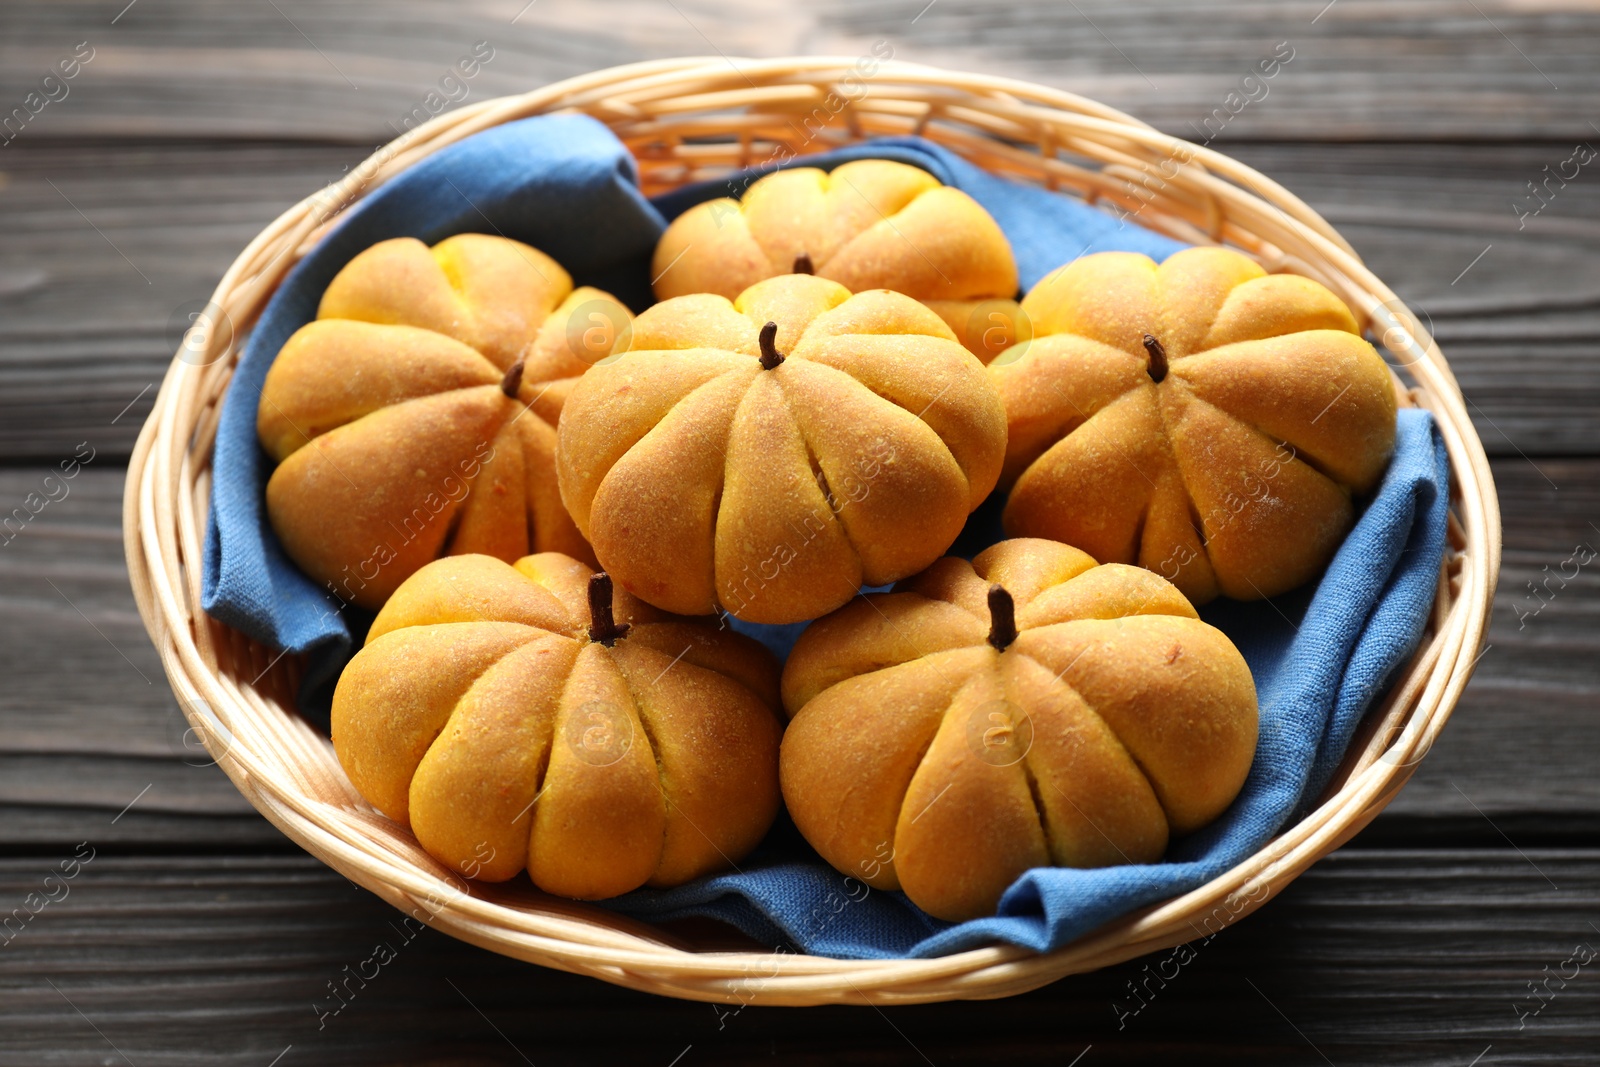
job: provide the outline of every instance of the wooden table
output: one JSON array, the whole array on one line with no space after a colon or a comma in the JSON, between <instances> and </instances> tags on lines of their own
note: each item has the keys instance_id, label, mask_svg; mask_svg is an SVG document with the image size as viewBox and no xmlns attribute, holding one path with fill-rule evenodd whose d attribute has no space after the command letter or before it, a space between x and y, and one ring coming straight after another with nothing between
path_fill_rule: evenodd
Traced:
<instances>
[{"instance_id":1,"label":"wooden table","mask_svg":"<svg viewBox=\"0 0 1600 1067\"><path fill-rule=\"evenodd\" d=\"M1570 572L1600 541L1600 160L1572 170L1576 144L1600 140L1600 11L1578 0L1314 0L1285 4L927 0L736 3L732 0L476 0L463 4L73 0L0 5L0 114L22 105L58 61L89 56L0 147L0 508L55 496L0 548L0 917L38 893L54 898L26 924L0 934L0 1064L629 1063L690 1066L773 1057L807 1063L1182 1063L1600 1063L1600 962L1576 962L1600 949L1600 563ZM444 93L479 100L615 63L680 54L860 53L885 40L900 58L1023 77L1092 95L1186 137L1205 138L1279 180L1325 214L1433 327L1464 388L1491 456L1505 514L1505 564L1489 647L1445 735L1402 795L1369 829L1247 921L1203 944L1176 976L1151 982L1141 960L1005 1001L903 1009L729 1010L664 1000L513 962L426 932L337 1015L320 1020L312 1004L392 930L390 909L293 847L241 800L187 733L135 612L124 572L120 523L123 464L182 329L234 255L265 222L387 141L478 40L494 50L478 77ZM1294 57L1236 116L1204 126L1257 60L1287 46ZM75 454L85 466L70 483L45 478Z\"/></svg>"}]
</instances>

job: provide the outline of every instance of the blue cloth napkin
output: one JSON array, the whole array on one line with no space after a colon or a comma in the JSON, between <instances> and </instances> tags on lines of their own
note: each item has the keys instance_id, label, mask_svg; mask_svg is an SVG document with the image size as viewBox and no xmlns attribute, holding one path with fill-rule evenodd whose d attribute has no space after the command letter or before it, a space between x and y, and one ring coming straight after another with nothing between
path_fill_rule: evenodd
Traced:
<instances>
[{"instance_id":1,"label":"blue cloth napkin","mask_svg":"<svg viewBox=\"0 0 1600 1067\"><path fill-rule=\"evenodd\" d=\"M618 911L659 921L694 916L720 918L763 942L855 959L938 955L998 940L1043 950L1060 946L1120 914L1197 886L1253 851L1315 796L1337 765L1366 707L1415 646L1429 613L1444 543L1448 463L1428 414L1412 410L1401 415L1396 454L1384 482L1319 585L1269 603L1213 605L1203 614L1238 643L1255 676L1262 712L1261 742L1242 796L1218 822L1172 845L1166 863L1091 870L1031 870L1008 890L995 917L954 926L928 917L899 894L873 891L825 866L784 819L740 871L669 891L639 891L608 903ZM583 116L546 116L499 126L437 153L368 196L290 273L268 304L247 343L224 405L216 446L211 510L203 563L203 603L208 613L274 649L308 654L301 709L325 709L335 680L369 621L322 591L287 559L264 517L264 487L272 465L255 438L255 417L265 373L285 340L313 317L323 289L344 264L375 241L410 235L431 243L460 232L498 233L533 244L563 262L578 283L606 287L638 310L649 304L649 256L668 221L694 204L744 188L747 176L684 188L649 201L638 192L633 159L604 126ZM1159 260L1184 246L1066 197L997 177L920 138L882 139L794 162L828 168L859 158L887 158L915 165L968 192L995 217L1013 245L1024 290L1078 254L1109 250L1139 251ZM998 538L998 499L975 512L955 550L969 556ZM784 654L801 628L738 625Z\"/></svg>"}]
</instances>

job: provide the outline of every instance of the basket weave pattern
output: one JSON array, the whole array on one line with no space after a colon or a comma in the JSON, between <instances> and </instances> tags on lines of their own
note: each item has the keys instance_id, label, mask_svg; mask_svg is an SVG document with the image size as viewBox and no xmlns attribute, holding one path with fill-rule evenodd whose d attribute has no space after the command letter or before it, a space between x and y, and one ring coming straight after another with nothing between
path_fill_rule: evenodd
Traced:
<instances>
[{"instance_id":1,"label":"basket weave pattern","mask_svg":"<svg viewBox=\"0 0 1600 1067\"><path fill-rule=\"evenodd\" d=\"M1324 219L1274 182L1219 153L1177 140L1092 100L1022 82L884 61L865 80L855 59L728 60L716 57L669 60L615 68L449 112L386 147L339 182L287 210L250 243L219 282L211 308L174 359L130 461L123 514L127 557L137 604L186 715L220 765L254 806L303 848L404 911L463 940L528 961L652 992L700 1000L764 1004L901 1003L1000 997L1190 940L1253 911L1310 865L1358 832L1394 797L1441 731L1470 676L1484 635L1501 556L1499 513L1489 467L1449 367L1426 332ZM596 907L550 898L521 883L483 885L467 881L427 856L405 831L371 809L346 780L328 739L291 712L299 665L216 622L200 611L200 562L217 420L237 356L238 333L251 324L281 279L345 208L380 183L448 144L501 123L551 112L582 112L607 124L638 158L645 194L878 136L920 134L992 171L1109 206L1138 224L1194 244L1232 244L1272 270L1306 274L1337 292L1412 378L1411 398L1436 416L1453 467L1450 542L1428 633L1389 694L1370 712L1339 773L1315 810L1236 868L1193 892L1125 917L1046 956L1000 945L929 960L855 961L698 945Z\"/></svg>"}]
</instances>

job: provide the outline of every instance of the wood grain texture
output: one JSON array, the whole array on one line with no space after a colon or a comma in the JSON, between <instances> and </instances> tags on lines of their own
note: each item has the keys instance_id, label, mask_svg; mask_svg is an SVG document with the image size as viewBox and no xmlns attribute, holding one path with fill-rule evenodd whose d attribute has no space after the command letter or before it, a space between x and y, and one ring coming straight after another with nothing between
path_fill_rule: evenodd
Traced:
<instances>
[{"instance_id":1,"label":"wood grain texture","mask_svg":"<svg viewBox=\"0 0 1600 1067\"><path fill-rule=\"evenodd\" d=\"M101 455L68 480L57 466L0 469L0 520L20 506L27 512L30 493L47 502L27 524L0 533L0 732L0 847L80 841L88 830L112 844L275 845L283 838L246 803L188 728L138 616L127 581L120 530L122 470Z\"/></svg>"},{"instance_id":2,"label":"wood grain texture","mask_svg":"<svg viewBox=\"0 0 1600 1067\"><path fill-rule=\"evenodd\" d=\"M1488 835L1519 845L1557 840L1594 840L1600 833L1600 782L1592 770L1600 745L1600 720L1593 714L1600 685L1600 505L1600 465L1591 459L1513 459L1495 461L1494 475L1504 517L1505 537L1501 576L1487 644L1474 678L1443 734L1398 799L1374 822L1371 843L1402 841L1489 841ZM1556 766L1571 768L1558 785L1546 774Z\"/></svg>"},{"instance_id":3,"label":"wood grain texture","mask_svg":"<svg viewBox=\"0 0 1600 1067\"><path fill-rule=\"evenodd\" d=\"M1600 11L1580 3L1452 0L1303 0L1274 4L1025 0L1001 5L983 0L784 3L779 0L685 0L664 4L617 0L473 0L444 6L417 0L381 4L280 0L272 4L233 4L212 0L144 0L112 22L122 5L74 1L0 7L0 99L21 98L51 64L86 39L97 52L65 99L44 109L26 132L30 139L99 136L373 139L402 119L475 40L489 41L495 57L469 85L475 97L513 92L613 64L680 55L768 57L804 53L856 55L885 40L899 59L1007 74L1094 97L1184 136L1224 102L1257 61L1286 41L1294 57L1227 125L1228 138L1437 139L1587 138L1600 76L1592 58L1600 44Z\"/></svg>"},{"instance_id":4,"label":"wood grain texture","mask_svg":"<svg viewBox=\"0 0 1600 1067\"><path fill-rule=\"evenodd\" d=\"M0 960L0 1064L235 1064L246 1067L282 1064L744 1064L1068 1064L1092 1045L1082 1064L1190 1063L1353 1064L1533 1064L1582 1062L1600 1040L1600 962L1562 968L1580 944L1600 951L1594 901L1600 894L1600 854L1590 851L1344 851L1325 860L1252 917L1188 948L1067 980L1017 998L892 1010L715 1007L656 998L508 960L403 922L401 914L306 856L128 857L103 848L27 922L16 920ZM0 906L19 909L64 859L91 855L93 844L0 859ZM1541 1001L1527 989L1562 971ZM370 962L382 943L395 957L382 967Z\"/></svg>"},{"instance_id":5,"label":"wood grain texture","mask_svg":"<svg viewBox=\"0 0 1600 1067\"><path fill-rule=\"evenodd\" d=\"M357 145L249 144L29 145L18 139L0 163L0 337L0 460L55 460L86 440L109 456L126 456L192 313L201 308L228 264L261 227L293 203L337 178L371 150ZM1471 402L1480 434L1492 455L1593 454L1600 411L1600 277L1595 250L1600 224L1600 178L1572 182L1537 216L1519 220L1512 201L1545 166L1567 159L1572 145L1552 142L1514 145L1430 144L1373 145L1239 144L1229 150L1299 194L1338 224L1372 266L1434 329Z\"/></svg>"}]
</instances>

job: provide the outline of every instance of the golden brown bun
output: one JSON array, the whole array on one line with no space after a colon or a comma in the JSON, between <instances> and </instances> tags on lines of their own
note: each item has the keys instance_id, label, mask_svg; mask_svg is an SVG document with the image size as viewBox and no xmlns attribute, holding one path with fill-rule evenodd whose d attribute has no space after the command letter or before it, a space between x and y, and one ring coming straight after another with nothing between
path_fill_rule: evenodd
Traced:
<instances>
[{"instance_id":1,"label":"golden brown bun","mask_svg":"<svg viewBox=\"0 0 1600 1067\"><path fill-rule=\"evenodd\" d=\"M835 282L792 274L752 285L736 302L705 293L656 304L635 321L630 351L596 366L573 388L560 421L557 462L562 498L607 571L629 592L668 611L702 615L722 608L745 620L773 623L812 619L851 599L861 584L885 584L925 568L952 544L969 512L994 488L1004 451L1004 412L984 370L938 317L909 297L881 289L853 295ZM777 365L763 370L757 336L768 321L776 324Z\"/></svg>"},{"instance_id":2,"label":"golden brown bun","mask_svg":"<svg viewBox=\"0 0 1600 1067\"><path fill-rule=\"evenodd\" d=\"M751 185L740 202L723 197L691 208L671 224L656 247L652 268L658 300L706 292L732 299L757 282L793 271L798 256L808 256L817 275L840 283L853 292L885 287L920 300L958 301L1013 297L1018 287L1017 270L1008 241L994 220L967 194L947 186L918 168L890 161L864 160L840 165L830 173L813 168L790 168L771 173Z\"/></svg>"},{"instance_id":3,"label":"golden brown bun","mask_svg":"<svg viewBox=\"0 0 1600 1067\"><path fill-rule=\"evenodd\" d=\"M632 628L609 646L590 637L589 568L565 555L545 552L508 564L484 555L454 556L425 565L402 585L379 613L364 646L341 675L332 706L332 737L338 757L353 784L375 808L411 828L428 854L466 876L502 882L525 868L536 885L550 893L581 899L608 898L641 886L671 887L734 864L761 840L777 812L778 678L776 659L758 642L710 623L667 616L619 591L613 619Z\"/></svg>"},{"instance_id":4,"label":"golden brown bun","mask_svg":"<svg viewBox=\"0 0 1600 1067\"><path fill-rule=\"evenodd\" d=\"M1007 349L1031 339L1030 323L1017 301L1009 298L991 298L980 300L928 300L922 302L948 325L962 344L986 365Z\"/></svg>"},{"instance_id":5,"label":"golden brown bun","mask_svg":"<svg viewBox=\"0 0 1600 1067\"><path fill-rule=\"evenodd\" d=\"M1099 566L1080 550L1045 540L1015 539L994 545L971 562L947 557L890 593L865 596L812 625L802 635L783 670L783 705L793 717L781 745L781 780L786 805L802 835L837 869L881 889L902 889L920 908L941 919L960 921L992 913L1002 893L1023 871L1039 866L1093 867L1158 860L1171 834L1187 834L1215 818L1233 801L1251 766L1257 735L1257 700L1249 667L1225 635L1198 619L1192 607L1172 585L1146 570L1119 564ZM1002 652L991 644L990 584L1002 586L1014 601L1017 636Z\"/></svg>"},{"instance_id":6,"label":"golden brown bun","mask_svg":"<svg viewBox=\"0 0 1600 1067\"><path fill-rule=\"evenodd\" d=\"M1326 288L1301 276L1269 275L1239 252L1193 247L1156 264L1140 254L1102 253L1078 259L1040 282L1022 302L1033 337L990 363L989 373L1006 402L1010 435L1003 484L1013 487L1002 519L1009 534L1052 538L1078 546L1100 560L1137 563L1169 578L1196 604L1220 595L1252 600L1292 590L1320 572L1352 524L1352 495L1372 489L1384 470L1395 439L1396 400L1389 372L1342 302ZM1164 379L1144 341L1146 333L1158 341L1168 365Z\"/></svg>"},{"instance_id":7,"label":"golden brown bun","mask_svg":"<svg viewBox=\"0 0 1600 1067\"><path fill-rule=\"evenodd\" d=\"M612 297L595 289L575 288L565 270L537 249L500 237L468 234L429 247L410 237L381 242L358 255L337 274L323 295L317 320L297 331L281 349L264 382L257 420L258 437L278 466L267 487L268 517L287 552L304 571L343 599L375 609L417 568L439 556L480 551L510 562L531 551L564 551L592 561L592 554L561 504L554 476L555 425L566 394L593 361L608 355L632 316ZM507 372L520 359L524 364L515 399L501 390Z\"/></svg>"}]
</instances>

